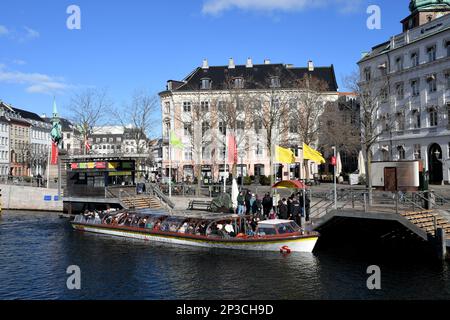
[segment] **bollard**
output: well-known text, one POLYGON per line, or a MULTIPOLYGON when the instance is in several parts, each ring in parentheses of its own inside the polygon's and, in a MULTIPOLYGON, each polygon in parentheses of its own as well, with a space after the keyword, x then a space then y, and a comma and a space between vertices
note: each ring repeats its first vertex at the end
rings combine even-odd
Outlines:
POLYGON ((440 260, 445 260, 447 255, 446 240, 446 233, 444 229, 442 228, 438 228, 436 232, 435 238, 436 242, 436 246, 437 256, 440 260))

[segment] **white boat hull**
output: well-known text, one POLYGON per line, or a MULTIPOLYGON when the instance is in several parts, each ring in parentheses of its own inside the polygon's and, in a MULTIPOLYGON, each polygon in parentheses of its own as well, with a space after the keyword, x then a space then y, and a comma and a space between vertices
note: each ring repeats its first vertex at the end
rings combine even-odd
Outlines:
POLYGON ((238 250, 263 251, 267 251, 280 252, 283 248, 285 252, 303 252, 312 253, 318 240, 318 236, 305 237, 303 238, 267 240, 255 241, 229 241, 217 239, 212 240, 206 239, 195 239, 171 236, 169 235, 149 233, 132 231, 120 229, 114 229, 97 227, 92 225, 87 225, 73 224, 73 227, 77 230, 101 234, 137 239, 141 240, 192 246, 199 247, 214 248, 238 250))

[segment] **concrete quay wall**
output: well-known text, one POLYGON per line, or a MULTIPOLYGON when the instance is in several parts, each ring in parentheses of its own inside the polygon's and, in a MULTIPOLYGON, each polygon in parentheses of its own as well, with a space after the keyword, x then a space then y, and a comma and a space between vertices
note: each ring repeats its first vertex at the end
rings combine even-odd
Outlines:
POLYGON ((40 211, 63 212, 63 204, 62 199, 58 197, 58 189, 51 189, 32 187, 9 185, 0 185, 1 193, 1 207, 5 210, 21 210, 40 211))

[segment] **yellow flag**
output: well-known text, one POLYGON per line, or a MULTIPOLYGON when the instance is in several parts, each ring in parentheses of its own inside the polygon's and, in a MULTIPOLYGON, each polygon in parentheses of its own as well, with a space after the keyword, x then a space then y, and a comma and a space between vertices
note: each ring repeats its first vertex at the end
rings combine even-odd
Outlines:
POLYGON ((275 162, 285 164, 292 164, 296 163, 295 156, 292 150, 276 146, 276 158, 275 162))
POLYGON ((175 132, 172 131, 170 134, 170 144, 173 148, 180 149, 184 149, 184 146, 181 140, 176 136, 175 132))
POLYGON ((316 150, 305 144, 303 144, 303 158, 306 160, 310 160, 317 163, 318 164, 322 164, 326 163, 325 159, 324 159, 322 154, 316 150))

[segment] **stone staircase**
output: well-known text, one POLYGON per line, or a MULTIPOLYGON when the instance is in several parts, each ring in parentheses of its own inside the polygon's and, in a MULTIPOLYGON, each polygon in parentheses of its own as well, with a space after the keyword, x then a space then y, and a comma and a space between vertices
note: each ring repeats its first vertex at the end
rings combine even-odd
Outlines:
POLYGON ((410 212, 402 213, 401 215, 415 225, 426 232, 426 233, 434 236, 436 227, 444 229, 446 231, 447 237, 450 241, 450 221, 446 218, 432 210, 425 210, 427 211, 410 212))
POLYGON ((158 209, 162 208, 160 201, 155 197, 147 195, 137 195, 135 196, 123 197, 121 200, 123 206, 127 209, 132 209, 130 208, 139 209, 143 209, 147 208, 158 209))

